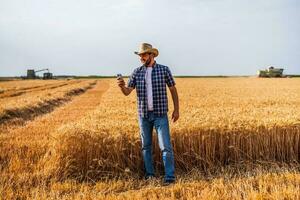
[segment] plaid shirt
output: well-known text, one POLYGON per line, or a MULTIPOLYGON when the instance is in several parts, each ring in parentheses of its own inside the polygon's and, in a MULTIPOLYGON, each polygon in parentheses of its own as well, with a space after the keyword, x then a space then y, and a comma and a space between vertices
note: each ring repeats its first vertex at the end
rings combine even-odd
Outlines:
MULTIPOLYGON (((159 64, 155 63, 152 72, 152 81, 153 103, 153 113, 160 116, 168 112, 168 102, 167 95, 166 84, 170 87, 175 85, 175 82, 170 70, 169 67, 159 64)), ((142 65, 134 70, 130 77, 128 81, 127 86, 128 87, 136 88, 138 109, 138 114, 143 117, 147 117, 148 108, 147 103, 147 99, 146 82, 145 78, 146 70, 146 66, 142 65)))

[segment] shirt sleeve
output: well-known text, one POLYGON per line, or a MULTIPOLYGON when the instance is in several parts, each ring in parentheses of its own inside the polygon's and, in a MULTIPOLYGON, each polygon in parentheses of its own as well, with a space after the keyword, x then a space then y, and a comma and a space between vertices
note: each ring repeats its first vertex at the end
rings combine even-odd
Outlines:
POLYGON ((168 86, 169 87, 174 86, 176 84, 171 72, 169 68, 170 67, 166 67, 166 82, 168 86))
POLYGON ((127 87, 130 87, 135 88, 136 86, 136 70, 134 70, 130 76, 127 83, 127 87))

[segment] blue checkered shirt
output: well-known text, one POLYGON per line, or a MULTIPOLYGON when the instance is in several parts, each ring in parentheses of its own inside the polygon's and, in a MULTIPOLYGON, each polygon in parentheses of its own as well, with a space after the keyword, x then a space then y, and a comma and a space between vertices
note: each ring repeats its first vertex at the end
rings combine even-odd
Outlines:
MULTIPOLYGON (((151 76, 152 80, 153 107, 153 113, 160 116, 168 112, 168 100, 167 96, 166 83, 170 87, 175 85, 175 82, 170 70, 169 67, 159 64, 155 63, 153 67, 151 76)), ((148 110, 147 99, 146 82, 145 78, 146 70, 146 66, 142 65, 134 70, 128 80, 127 87, 136 88, 137 98, 138 114, 142 117, 147 117, 148 110)))

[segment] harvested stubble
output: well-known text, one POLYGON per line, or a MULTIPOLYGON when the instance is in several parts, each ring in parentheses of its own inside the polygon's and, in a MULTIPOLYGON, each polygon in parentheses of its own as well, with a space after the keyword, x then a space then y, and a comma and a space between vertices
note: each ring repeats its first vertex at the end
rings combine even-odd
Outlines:
MULTIPOLYGON (((180 102, 180 120, 174 124, 171 123, 171 136, 175 154, 176 170, 179 174, 196 168, 208 172, 229 165, 239 165, 245 163, 282 163, 299 164, 300 158, 300 79, 277 79, 229 78, 227 79, 176 79, 180 102)), ((45 166, 45 173, 59 180, 70 178, 81 180, 95 180, 109 177, 122 176, 138 176, 142 174, 143 165, 141 154, 135 95, 127 97, 123 96, 113 80, 111 80, 110 88, 103 96, 103 102, 94 112, 78 122, 64 126, 53 134, 54 140, 50 149, 41 165, 45 166)), ((160 151, 154 136, 154 159, 156 168, 162 173, 162 167, 160 151)), ((169 95, 169 110, 173 111, 170 93, 169 95)))
POLYGON ((25 121, 33 118, 41 114, 46 113, 50 111, 55 107, 64 103, 65 102, 70 100, 71 96, 79 94, 92 87, 96 83, 93 81, 84 80, 84 81, 69 82, 69 84, 64 84, 57 87, 48 88, 44 90, 40 90, 20 96, 13 97, 0 99, 1 106, 0 107, 0 125, 5 124, 13 122, 15 124, 19 124, 25 121))
POLYGON ((0 84, 0 90, 4 92, 11 91, 15 91, 26 90, 43 87, 49 85, 55 84, 62 83, 70 81, 74 81, 72 80, 58 80, 52 79, 54 80, 19 80, 5 81, 1 81, 0 84))
MULTIPOLYGON (((24 87, 18 87, 2 89, 2 93, 0 93, 0 99, 5 98, 13 97, 18 96, 32 92, 34 92, 42 90, 52 89, 60 87, 67 85, 74 84, 80 82, 80 80, 66 81, 68 80, 59 80, 56 82, 40 84, 40 85, 24 87)), ((16 84, 15 81, 10 81, 15 84, 16 84)), ((24 81, 26 86, 26 82, 28 85, 27 81, 24 81)), ((18 84, 22 85, 22 81, 20 84, 20 81, 18 84)), ((42 82, 42 80, 39 81, 42 82)))

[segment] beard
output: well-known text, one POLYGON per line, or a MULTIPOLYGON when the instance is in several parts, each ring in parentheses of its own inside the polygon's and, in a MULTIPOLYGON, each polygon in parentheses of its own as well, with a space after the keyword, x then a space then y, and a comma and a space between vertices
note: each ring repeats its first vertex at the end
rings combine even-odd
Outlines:
POLYGON ((151 60, 149 57, 147 60, 142 60, 142 61, 146 67, 147 66, 150 64, 151 60))
POLYGON ((149 57, 145 63, 146 67, 147 66, 150 64, 151 60, 149 57))

